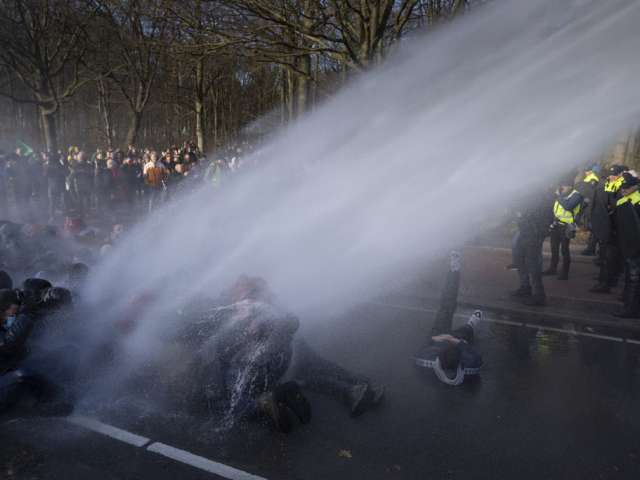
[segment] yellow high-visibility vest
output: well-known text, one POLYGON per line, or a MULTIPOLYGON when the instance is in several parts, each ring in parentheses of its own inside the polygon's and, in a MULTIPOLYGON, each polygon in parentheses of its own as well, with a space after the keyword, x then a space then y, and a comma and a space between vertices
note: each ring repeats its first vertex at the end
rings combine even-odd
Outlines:
POLYGON ((619 199, 616 204, 617 206, 624 205, 622 204, 629 202, 633 204, 631 205, 636 205, 640 204, 640 192, 636 191, 634 191, 634 192, 619 199))
POLYGON ((598 176, 594 173, 590 171, 584 178, 583 181, 585 183, 596 182, 596 184, 600 180, 598 176))
POLYGON ((621 187, 623 182, 624 182, 624 178, 621 176, 612 182, 606 181, 604 188, 604 192, 614 193, 618 191, 621 187))
MULTIPOLYGON (((567 210, 556 200, 554 207, 554 215, 557 220, 562 223, 567 224, 571 224, 575 223, 575 217, 580 213, 582 206, 581 204, 577 205, 573 210, 567 210)), ((568 196, 578 193, 575 190, 568 196)))

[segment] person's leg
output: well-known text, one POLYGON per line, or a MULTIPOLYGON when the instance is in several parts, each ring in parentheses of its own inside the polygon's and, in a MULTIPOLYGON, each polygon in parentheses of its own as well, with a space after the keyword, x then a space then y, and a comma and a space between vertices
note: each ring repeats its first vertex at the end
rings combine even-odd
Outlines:
POLYGON ((628 275, 623 295, 623 300, 624 306, 622 311, 615 315, 622 318, 640 318, 640 258, 626 259, 628 275))
POLYGON ((461 257, 458 252, 454 251, 450 253, 448 273, 445 282, 444 288, 441 295, 439 307, 436 316, 431 332, 430 336, 447 333, 451 330, 453 318, 456 310, 460 283, 460 265, 461 257))
POLYGON ((542 250, 544 238, 532 239, 527 243, 525 259, 531 283, 532 293, 532 304, 537 305, 543 305, 546 297, 542 277, 541 266, 542 250))
POLYGON ((512 256, 518 273, 519 283, 519 287, 517 290, 510 292, 510 295, 514 297, 522 297, 530 295, 531 291, 531 287, 529 279, 529 275, 525 257, 526 248, 525 247, 525 242, 521 235, 519 234, 517 243, 513 245, 512 252, 512 256))
POLYGON ((557 269, 559 262, 559 257, 561 241, 562 241, 561 236, 562 230, 560 226, 555 226, 551 229, 550 236, 551 258, 549 268, 542 274, 547 275, 554 275, 557 273, 557 269))
POLYGON ((563 280, 567 280, 570 268, 571 261, 570 246, 570 239, 566 235, 566 231, 563 230, 562 238, 560 243, 562 256, 562 269, 557 279, 563 280))

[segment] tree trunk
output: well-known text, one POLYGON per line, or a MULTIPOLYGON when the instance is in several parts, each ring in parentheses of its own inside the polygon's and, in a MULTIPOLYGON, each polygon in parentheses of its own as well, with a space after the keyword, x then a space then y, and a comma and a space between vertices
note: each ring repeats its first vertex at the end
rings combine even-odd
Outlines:
POLYGON ((97 85, 99 104, 99 110, 101 111, 104 124, 104 130, 108 148, 113 148, 113 129, 110 105, 107 96, 107 89, 105 83, 102 79, 97 80, 97 85))
POLYGON ((42 124, 45 146, 46 150, 53 152, 57 152, 58 148, 57 137, 56 120, 55 116, 56 112, 52 112, 45 110, 47 109, 40 108, 40 112, 42 124))
POLYGON ((305 55, 300 57, 297 63, 301 74, 297 75, 297 116, 299 117, 303 115, 307 110, 309 87, 309 79, 311 68, 311 60, 309 55, 305 55))
POLYGON ((205 114, 204 103, 205 99, 204 84, 204 58, 200 58, 197 63, 196 68, 196 77, 195 81, 196 85, 195 92, 195 104, 196 124, 195 129, 198 149, 203 153, 205 152, 205 114))
POLYGON ((127 134, 126 141, 127 146, 130 145, 135 145, 138 138, 140 126, 141 124, 142 112, 138 111, 132 111, 130 117, 130 122, 127 134))

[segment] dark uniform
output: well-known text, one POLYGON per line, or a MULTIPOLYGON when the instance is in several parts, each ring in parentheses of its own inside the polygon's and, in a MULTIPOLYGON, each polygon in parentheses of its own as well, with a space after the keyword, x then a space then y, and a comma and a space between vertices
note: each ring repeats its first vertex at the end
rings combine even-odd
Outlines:
POLYGON ((591 214, 594 197, 600 181, 600 179, 595 170, 597 166, 595 166, 590 170, 586 171, 582 180, 577 183, 576 190, 582 195, 584 202, 582 217, 583 224, 589 232, 589 238, 586 248, 580 253, 583 255, 592 256, 596 254, 597 238, 592 231, 591 220, 591 214))
POLYGON ((623 318, 640 318, 640 193, 637 188, 638 179, 626 173, 621 188, 623 195, 617 202, 614 215, 619 249, 624 259, 626 272, 626 280, 623 295, 624 308, 617 316, 623 318))
POLYGON ((593 204, 591 218, 593 232, 596 236, 600 245, 600 268, 598 284, 589 291, 593 293, 609 293, 612 287, 616 285, 622 269, 622 258, 619 251, 615 228, 613 222, 613 215, 619 195, 619 191, 623 181, 622 173, 626 167, 615 165, 610 168, 610 175, 599 187, 596 191, 593 204))
POLYGON ((558 195, 553 207, 554 220, 550 231, 551 251, 551 263, 549 269, 542 274, 547 275, 554 275, 558 273, 558 267, 561 251, 563 260, 562 269, 558 276, 558 280, 567 280, 571 261, 570 252, 570 240, 575 237, 577 219, 583 207, 583 197, 577 190, 573 190, 567 195, 558 195))

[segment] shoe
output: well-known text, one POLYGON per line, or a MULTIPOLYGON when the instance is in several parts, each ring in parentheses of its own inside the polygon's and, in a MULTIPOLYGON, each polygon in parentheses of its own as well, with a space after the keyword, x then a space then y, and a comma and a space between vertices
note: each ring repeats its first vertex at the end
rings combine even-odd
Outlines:
POLYGON ((598 258, 597 258, 593 260, 593 264, 597 266, 601 266, 603 262, 598 258))
POLYGON ((505 266, 505 270, 518 270, 518 266, 512 263, 505 266))
POLYGON ((366 395, 369 386, 365 383, 362 384, 359 384, 349 387, 347 394, 347 403, 352 417, 356 417, 362 415, 367 408, 366 395))
POLYGON ((595 293, 606 294, 611 293, 611 290, 609 286, 603 284, 599 284, 589 289, 590 294, 591 293, 595 293))
POLYGON ((455 250, 451 250, 449 258, 450 262, 450 271, 453 272, 459 272, 461 268, 461 260, 462 256, 461 253, 455 250))
POLYGON ((310 421, 312 416, 310 403, 303 394, 298 383, 291 381, 278 387, 276 397, 284 403, 295 414, 302 424, 308 424, 310 421))
POLYGON ((526 297, 531 296, 532 292, 531 288, 529 287, 521 287, 516 290, 510 292, 508 296, 515 298, 522 298, 526 297))
POLYGON ((475 310, 468 319, 467 324, 473 328, 475 328, 480 321, 482 321, 483 317, 483 312, 480 310, 475 310))
POLYGON ((527 306, 544 306, 546 305, 546 301, 544 297, 536 296, 530 296, 532 297, 527 297, 522 299, 522 303, 527 306))
POLYGON ((285 433, 290 433, 292 429, 291 418, 290 420, 286 405, 281 401, 277 401, 274 392, 267 392, 258 397, 258 409, 272 421, 274 427, 279 431, 285 433))
POLYGON ((568 278, 569 278, 567 273, 562 273, 557 276, 557 280, 568 280, 568 278))
POLYGON ((542 275, 545 276, 549 276, 556 275, 557 273, 557 269, 554 269, 550 268, 542 272, 542 275))
POLYGON ((369 382, 368 386, 365 399, 368 404, 372 406, 376 406, 380 404, 384 397, 385 391, 385 387, 382 385, 377 385, 369 382))

